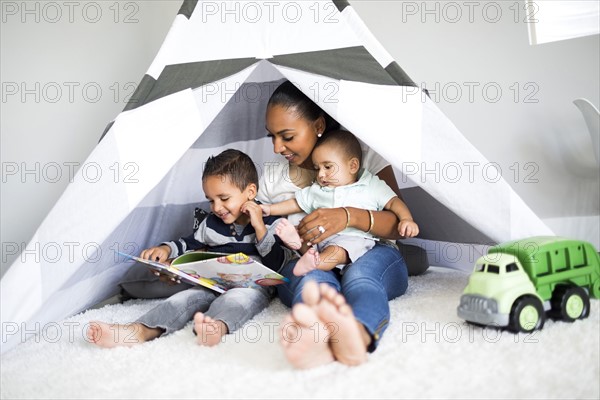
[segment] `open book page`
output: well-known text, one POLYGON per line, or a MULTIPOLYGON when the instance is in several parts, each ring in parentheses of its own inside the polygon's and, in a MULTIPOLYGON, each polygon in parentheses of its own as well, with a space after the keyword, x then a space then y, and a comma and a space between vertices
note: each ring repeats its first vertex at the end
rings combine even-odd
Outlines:
POLYGON ((205 252, 189 252, 174 259, 170 265, 148 260, 122 253, 119 253, 128 258, 145 264, 152 269, 188 283, 205 286, 220 293, 235 287, 248 287, 271 286, 285 283, 287 279, 281 275, 243 253, 229 254, 205 252))

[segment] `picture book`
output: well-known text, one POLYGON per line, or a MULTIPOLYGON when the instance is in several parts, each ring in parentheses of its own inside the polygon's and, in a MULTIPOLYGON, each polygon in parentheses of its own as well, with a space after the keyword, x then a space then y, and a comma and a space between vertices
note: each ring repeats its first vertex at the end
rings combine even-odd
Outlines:
POLYGON ((119 254, 127 258, 147 265, 150 269, 171 277, 177 282, 185 282, 194 285, 200 285, 216 291, 222 293, 231 288, 246 287, 272 286, 282 284, 288 281, 286 278, 243 253, 229 254, 196 251, 186 253, 172 260, 170 264, 153 261, 119 252, 119 254))

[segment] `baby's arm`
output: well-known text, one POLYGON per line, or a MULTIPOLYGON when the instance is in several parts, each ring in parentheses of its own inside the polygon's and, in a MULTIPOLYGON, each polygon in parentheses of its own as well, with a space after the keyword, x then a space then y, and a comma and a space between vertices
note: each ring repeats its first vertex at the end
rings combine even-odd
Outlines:
POLYGON ((269 204, 262 204, 260 205, 262 209, 265 216, 273 215, 274 216, 280 216, 298 213, 303 211, 299 206, 295 198, 292 198, 279 203, 269 204))
POLYGON ((384 209, 392 211, 396 215, 400 221, 398 225, 398 232, 401 236, 406 237, 413 237, 418 235, 419 231, 418 225, 414 222, 411 214, 408 208, 404 202, 397 197, 393 197, 393 198, 389 200, 384 209))

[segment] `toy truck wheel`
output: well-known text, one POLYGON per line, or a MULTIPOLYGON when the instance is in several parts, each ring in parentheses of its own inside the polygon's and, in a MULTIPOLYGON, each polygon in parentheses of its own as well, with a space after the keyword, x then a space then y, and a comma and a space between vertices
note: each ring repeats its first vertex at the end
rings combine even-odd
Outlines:
POLYGON ((592 284, 591 289, 590 291, 592 296, 595 298, 600 299, 600 279, 596 279, 592 284))
POLYGON ((538 329, 542 329, 545 321, 545 315, 543 306, 540 300, 534 297, 521 297, 513 304, 509 318, 509 330, 516 333, 521 332, 530 332, 538 329))
POLYGON ((577 286, 559 285, 555 289, 551 302, 552 311, 553 317, 568 322, 572 322, 578 319, 583 319, 589 317, 590 305, 589 296, 583 288, 577 286))

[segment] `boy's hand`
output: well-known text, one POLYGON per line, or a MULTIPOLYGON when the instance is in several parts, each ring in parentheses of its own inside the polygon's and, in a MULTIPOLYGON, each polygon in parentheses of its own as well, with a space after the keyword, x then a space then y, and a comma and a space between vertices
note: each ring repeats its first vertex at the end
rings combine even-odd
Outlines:
POLYGON ((161 246, 149 248, 142 251, 140 258, 146 259, 151 261, 155 261, 163 263, 169 258, 171 250, 169 246, 165 245, 161 245, 161 246))
POLYGON ((406 219, 401 219, 398 225, 398 231, 401 236, 406 237, 414 237, 418 235, 419 231, 418 225, 412 220, 406 219))
POLYGON ((251 200, 244 203, 241 208, 241 211, 246 214, 250 216, 250 222, 255 231, 256 237, 257 242, 259 242, 265 237, 267 230, 263 220, 263 208, 254 201, 251 200))
POLYGON ((263 217, 264 212, 262 207, 253 201, 247 201, 241 206, 241 211, 246 214, 250 217, 250 222, 256 231, 258 223, 258 227, 264 226, 263 217))

